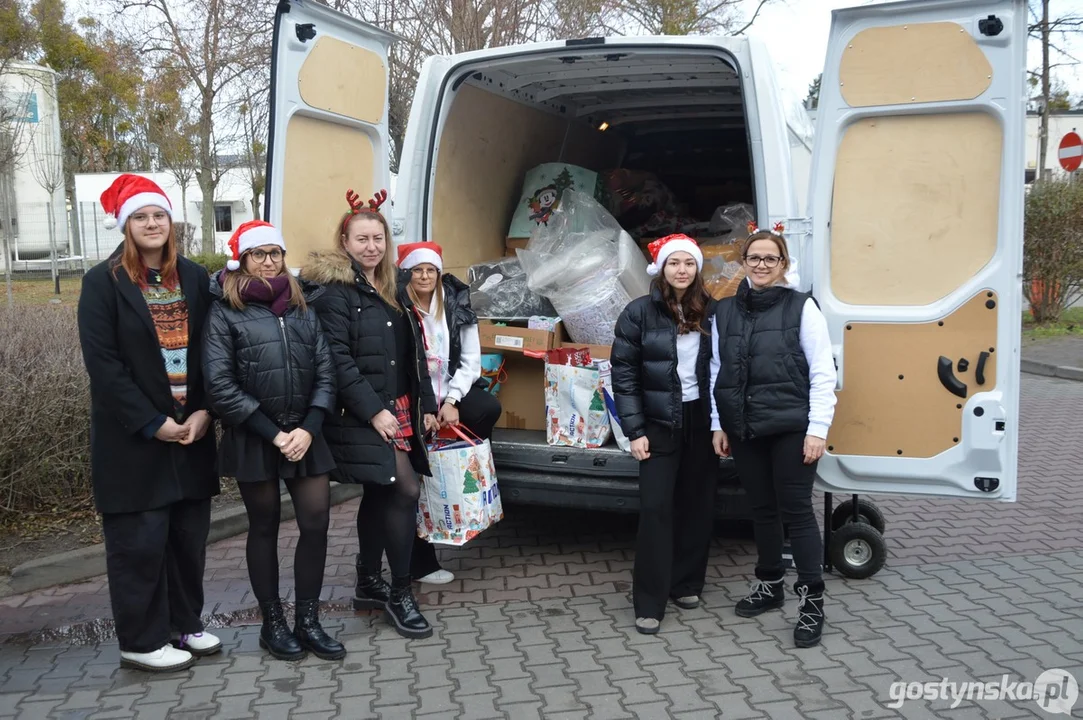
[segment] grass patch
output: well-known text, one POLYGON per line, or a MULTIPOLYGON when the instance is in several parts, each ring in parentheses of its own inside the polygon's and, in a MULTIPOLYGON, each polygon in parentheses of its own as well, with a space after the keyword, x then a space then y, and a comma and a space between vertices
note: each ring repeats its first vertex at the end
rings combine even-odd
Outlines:
POLYGON ((1083 306, 1066 309, 1059 322, 1041 325, 1035 324, 1029 311, 1023 312, 1023 334, 1025 338, 1036 339, 1074 335, 1083 335, 1083 306))
MULTIPOLYGON (((39 279, 15 279, 12 283, 14 302, 16 306, 37 305, 44 305, 58 299, 61 305, 73 306, 77 303, 81 289, 82 275, 69 277, 62 277, 60 281, 60 295, 56 295, 53 281, 47 277, 39 279)), ((0 307, 5 307, 7 303, 6 287, 5 280, 0 277, 0 307)))

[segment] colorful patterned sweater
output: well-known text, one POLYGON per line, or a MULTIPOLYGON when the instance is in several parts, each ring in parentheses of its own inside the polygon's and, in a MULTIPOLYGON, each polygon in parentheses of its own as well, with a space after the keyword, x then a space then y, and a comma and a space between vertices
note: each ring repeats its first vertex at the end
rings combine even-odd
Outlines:
POLYGON ((184 413, 187 397, 187 347, 189 335, 187 302, 180 286, 172 290, 162 285, 158 271, 152 270, 148 272, 147 284, 142 291, 155 326, 174 403, 174 419, 179 422, 184 413))

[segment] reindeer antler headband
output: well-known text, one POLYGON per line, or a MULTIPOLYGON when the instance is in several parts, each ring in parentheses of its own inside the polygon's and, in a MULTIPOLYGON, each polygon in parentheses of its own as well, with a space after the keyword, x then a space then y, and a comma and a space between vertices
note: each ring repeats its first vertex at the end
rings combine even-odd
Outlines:
MULTIPOLYGON (((785 228, 783 222, 777 222, 768 232, 781 238, 785 228)), ((748 236, 760 231, 754 219, 747 224, 748 236)))
POLYGON ((354 190, 348 189, 346 193, 346 198, 350 208, 350 212, 343 223, 343 232, 345 232, 348 224, 353 217, 362 213, 379 213, 379 209, 387 201, 387 190, 381 190, 375 193, 372 199, 368 200, 367 205, 354 190))

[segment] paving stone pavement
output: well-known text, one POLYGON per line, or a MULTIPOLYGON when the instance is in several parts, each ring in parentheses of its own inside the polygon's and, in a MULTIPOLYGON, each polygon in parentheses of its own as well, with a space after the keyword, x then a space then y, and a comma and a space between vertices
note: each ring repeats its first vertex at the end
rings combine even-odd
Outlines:
MULTIPOLYGON (((629 516, 512 507, 505 522, 467 549, 441 551, 446 567, 456 572, 456 582, 418 596, 436 631, 428 640, 404 641, 376 614, 350 612, 355 501, 333 511, 326 589, 325 625, 344 641, 350 654, 342 662, 305 661, 293 664, 268 660, 257 645, 258 627, 244 565, 244 537, 217 543, 208 550, 207 610, 226 651, 168 678, 119 670, 116 643, 107 638, 108 598, 103 578, 0 601, 0 717, 28 718, 276 718, 823 718, 1049 718, 1034 700, 925 700, 892 701, 895 682, 1034 681, 1044 669, 1063 668, 1083 680, 1083 383, 1024 376, 1019 503, 1005 504, 875 497, 888 519, 889 565, 867 581, 828 576, 828 626, 821 646, 803 651, 791 647, 796 600, 790 595, 786 608, 752 619, 736 618, 731 606, 744 593, 755 555, 750 541, 719 538, 714 543, 704 604, 693 612, 671 608, 657 637, 635 634, 629 594, 635 521, 629 516)), ((282 525, 283 586, 289 586, 295 525, 282 525)))

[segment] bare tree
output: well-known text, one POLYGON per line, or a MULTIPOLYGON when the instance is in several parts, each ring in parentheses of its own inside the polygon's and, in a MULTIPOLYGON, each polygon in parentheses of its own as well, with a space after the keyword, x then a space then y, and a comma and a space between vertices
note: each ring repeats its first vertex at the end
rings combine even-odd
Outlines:
POLYGON ((748 4, 743 0, 615 0, 614 7, 616 18, 607 25, 612 30, 624 33, 630 32, 657 35, 674 35, 707 34, 721 32, 739 36, 749 29, 769 0, 753 0, 754 9, 747 19, 741 10, 748 4))
POLYGON ((251 202, 252 214, 255 219, 261 217, 261 204, 260 199, 266 187, 266 160, 269 111, 269 86, 248 91, 238 110, 243 144, 241 163, 245 171, 251 193, 251 202))
POLYGON ((41 124, 39 131, 31 133, 30 144, 33 150, 30 166, 32 174, 38 184, 48 195, 48 229, 50 241, 51 272, 54 285, 54 293, 60 295, 60 276, 58 264, 58 238, 59 230, 56 223, 56 192, 65 186, 65 177, 63 161, 63 149, 59 139, 51 128, 60 128, 56 121, 51 120, 41 124))
POLYGON ((215 124, 215 117, 229 116, 230 92, 240 79, 265 62, 270 48, 270 14, 253 10, 259 7, 243 0, 112 0, 125 16, 140 18, 140 22, 130 28, 134 36, 143 38, 143 48, 162 66, 176 67, 192 87, 197 103, 195 126, 198 143, 198 168, 195 174, 202 193, 202 252, 214 253, 215 222, 214 207, 215 194, 226 167, 219 161, 220 129, 215 124))
POLYGON ((14 171, 20 167, 29 148, 28 138, 30 123, 26 122, 29 110, 30 93, 19 87, 13 87, 8 83, 17 84, 28 78, 14 62, 0 60, 0 213, 0 230, 3 236, 3 244, 6 292, 9 308, 14 306, 12 278, 12 262, 15 239, 14 232, 15 209, 14 186, 14 171))
POLYGON ((1053 99, 1051 71, 1058 67, 1078 64, 1080 60, 1053 40, 1064 39, 1070 34, 1083 32, 1083 13, 1071 13, 1050 21, 1049 0, 1036 0, 1029 7, 1032 20, 1029 30, 1031 36, 1039 39, 1041 43, 1042 63, 1038 72, 1031 72, 1031 79, 1040 86, 1040 95, 1035 99, 1039 102, 1040 120, 1038 162, 1035 178, 1036 182, 1042 182, 1047 161, 1049 134, 1049 116, 1053 99), (1051 63, 1051 50, 1064 58, 1063 62, 1051 63))

